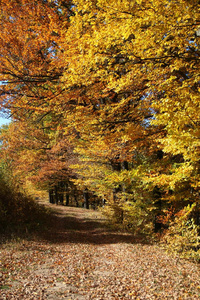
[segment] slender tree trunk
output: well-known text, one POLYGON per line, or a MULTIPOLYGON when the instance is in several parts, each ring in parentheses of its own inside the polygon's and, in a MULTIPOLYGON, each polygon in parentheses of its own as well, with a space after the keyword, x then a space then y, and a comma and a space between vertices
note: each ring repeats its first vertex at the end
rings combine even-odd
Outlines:
POLYGON ((58 187, 56 186, 54 187, 55 191, 55 200, 57 206, 58 204, 59 199, 58 196, 58 187))
POLYGON ((65 197, 66 201, 65 205, 68 206, 69 206, 69 186, 67 182, 65 182, 64 185, 65 197))
POLYGON ((76 192, 74 189, 74 198, 76 205, 76 207, 79 207, 79 205, 76 192))
POLYGON ((59 188, 58 194, 60 203, 63 205, 64 199, 64 183, 63 182, 59 182, 58 186, 59 188))
POLYGON ((53 190, 51 187, 49 190, 49 202, 53 204, 55 203, 54 200, 53 190))
POLYGON ((89 195, 87 187, 84 191, 83 196, 84 194, 84 207, 87 209, 89 209, 89 195))
POLYGON ((66 206, 69 206, 69 195, 70 194, 66 193, 66 206))

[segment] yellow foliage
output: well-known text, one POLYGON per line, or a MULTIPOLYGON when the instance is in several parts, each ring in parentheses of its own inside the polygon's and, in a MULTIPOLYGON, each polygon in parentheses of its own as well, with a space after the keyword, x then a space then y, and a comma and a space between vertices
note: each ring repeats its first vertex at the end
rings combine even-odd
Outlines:
MULTIPOLYGON (((21 125, 18 131, 19 137, 15 134, 16 125, 11 126, 4 142, 3 151, 10 154, 16 174, 40 174, 41 178, 57 174, 57 170, 66 172, 82 189, 86 187, 100 196, 105 198, 113 214, 121 218, 122 223, 130 220, 141 228, 146 223, 152 225, 155 200, 152 195, 154 187, 160 188, 160 199, 155 199, 167 205, 172 202, 177 211, 184 207, 187 203, 198 203, 200 187, 199 163, 200 155, 200 48, 200 38, 197 33, 199 29, 199 1, 175 0, 136 1, 124 0, 75 0, 67 15, 60 1, 31 4, 27 0, 6 2, 2 4, 0 19, 2 23, 0 43, 1 49, 0 81, 4 82, 1 93, 1 102, 3 107, 8 108, 21 125), (137 210, 140 216, 140 223, 135 220, 137 210), (52 167, 46 164, 50 155, 52 167), (162 152, 161 158, 155 155, 158 151, 162 152), (12 26, 14 17, 16 26, 12 26)), ((195 233, 196 227, 190 227, 188 232, 195 233)))
POLYGON ((199 226, 195 225, 194 219, 190 216, 195 209, 195 205, 185 207, 183 211, 178 215, 173 222, 172 221, 168 230, 164 236, 162 241, 164 246, 168 251, 172 253, 179 254, 182 258, 192 259, 196 261, 200 261, 200 247, 199 226))

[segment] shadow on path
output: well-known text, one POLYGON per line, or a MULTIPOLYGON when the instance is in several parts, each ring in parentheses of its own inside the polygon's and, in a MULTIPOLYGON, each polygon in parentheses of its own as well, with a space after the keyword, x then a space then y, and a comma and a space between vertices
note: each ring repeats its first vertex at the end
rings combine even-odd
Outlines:
POLYGON ((51 221, 47 230, 41 233, 42 238, 52 243, 76 243, 93 244, 97 244, 126 243, 147 243, 141 237, 137 237, 132 234, 116 231, 109 229, 106 225, 105 219, 102 218, 98 212, 90 211, 80 208, 75 208, 60 206, 53 206, 53 212, 51 216, 51 221))

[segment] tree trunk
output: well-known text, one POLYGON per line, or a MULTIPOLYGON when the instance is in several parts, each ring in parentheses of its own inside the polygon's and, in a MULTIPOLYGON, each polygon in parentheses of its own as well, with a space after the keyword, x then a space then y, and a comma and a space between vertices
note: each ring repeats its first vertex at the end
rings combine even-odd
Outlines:
POLYGON ((87 187, 84 191, 83 196, 84 194, 84 207, 87 209, 89 209, 89 195, 87 187))
POLYGON ((79 207, 79 205, 76 192, 74 189, 74 198, 76 205, 76 207, 79 207))
POLYGON ((55 191, 55 200, 57 206, 58 204, 58 200, 59 202, 58 195, 58 187, 56 186, 54 187, 55 191))
POLYGON ((49 202, 52 204, 56 203, 54 201, 53 189, 51 187, 49 190, 49 202))

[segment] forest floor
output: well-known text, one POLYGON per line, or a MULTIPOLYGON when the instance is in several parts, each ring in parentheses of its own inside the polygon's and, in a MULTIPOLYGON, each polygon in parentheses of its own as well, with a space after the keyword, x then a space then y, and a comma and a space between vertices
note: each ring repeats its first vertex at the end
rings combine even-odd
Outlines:
POLYGON ((139 300, 154 299, 200 299, 200 269, 198 264, 193 263, 167 255, 159 246, 142 242, 130 234, 111 231, 106 226, 100 212, 82 209, 51 205, 46 203, 45 205, 53 208, 52 225, 48 231, 40 232, 40 236, 32 237, 28 239, 6 242, 0 246, 0 300, 20 299, 47 300, 68 299, 86 300, 93 299, 97 300, 122 299, 135 299, 139 300))

